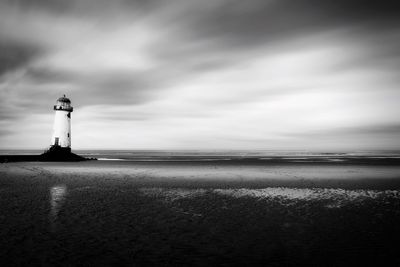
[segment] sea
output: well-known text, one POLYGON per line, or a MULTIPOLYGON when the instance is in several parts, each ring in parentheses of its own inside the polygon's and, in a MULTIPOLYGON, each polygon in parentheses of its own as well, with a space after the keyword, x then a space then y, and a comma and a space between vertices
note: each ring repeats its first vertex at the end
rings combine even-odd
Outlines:
MULTIPOLYGON (((321 163, 328 162, 352 163, 361 161, 368 163, 400 162, 400 150, 371 150, 326 152, 322 151, 286 150, 73 150, 72 152, 88 158, 95 158, 99 160, 140 161, 234 161, 244 161, 301 163, 321 163)), ((8 150, 4 149, 0 151, 0 155, 37 155, 43 153, 45 150, 8 150)))

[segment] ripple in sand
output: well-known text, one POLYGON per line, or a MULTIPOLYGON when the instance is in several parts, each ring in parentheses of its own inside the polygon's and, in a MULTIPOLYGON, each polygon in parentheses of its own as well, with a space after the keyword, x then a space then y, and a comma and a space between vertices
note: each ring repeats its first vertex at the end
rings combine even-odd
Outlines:
POLYGON ((159 197, 166 198, 166 200, 171 201, 172 201, 184 198, 191 198, 201 196, 203 195, 208 191, 204 189, 193 189, 173 188, 140 188, 138 191, 147 196, 155 197, 159 197))
POLYGON ((400 198, 400 193, 396 190, 387 190, 383 191, 373 190, 351 190, 337 189, 315 188, 297 188, 275 187, 259 189, 216 189, 213 191, 220 194, 229 195, 238 198, 243 197, 266 198, 281 198, 297 200, 330 200, 334 199, 339 200, 341 199, 349 201, 363 200, 369 198, 373 199, 381 197, 391 197, 400 198))
POLYGON ((400 199, 400 192, 396 190, 386 190, 382 191, 376 190, 351 190, 337 189, 315 188, 298 188, 276 187, 268 187, 270 188, 256 189, 248 189, 244 188, 238 189, 207 189, 165 188, 141 188, 140 192, 148 196, 159 197, 167 201, 173 201, 186 198, 202 197, 207 193, 213 193, 221 195, 228 196, 235 198, 255 198, 261 200, 279 200, 284 201, 288 200, 299 201, 325 201, 326 203, 325 208, 338 208, 347 203, 355 203, 364 201, 368 199, 381 199, 389 197, 390 198, 400 199))

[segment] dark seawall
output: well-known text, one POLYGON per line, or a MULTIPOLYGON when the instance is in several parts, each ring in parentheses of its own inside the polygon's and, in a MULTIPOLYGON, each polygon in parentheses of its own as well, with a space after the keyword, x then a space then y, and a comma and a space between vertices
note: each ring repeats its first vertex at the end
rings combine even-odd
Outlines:
POLYGON ((73 153, 71 153, 68 155, 49 155, 45 153, 44 154, 38 155, 0 155, 0 163, 15 162, 41 162, 39 161, 46 162, 54 161, 65 162, 73 162, 91 160, 97 160, 94 158, 85 158, 80 156, 73 153))

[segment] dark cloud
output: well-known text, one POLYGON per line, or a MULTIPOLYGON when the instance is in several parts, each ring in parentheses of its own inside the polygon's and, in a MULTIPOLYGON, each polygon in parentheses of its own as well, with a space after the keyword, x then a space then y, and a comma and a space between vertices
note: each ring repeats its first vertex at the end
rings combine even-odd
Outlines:
POLYGON ((193 9, 190 6, 180 14, 165 19, 171 23, 179 24, 178 29, 188 29, 185 33, 190 40, 209 38, 226 43, 226 47, 233 48, 237 46, 249 47, 292 40, 308 34, 340 28, 356 27, 367 28, 371 31, 380 30, 376 28, 391 26, 395 28, 399 23, 400 10, 395 1, 382 1, 371 3, 363 1, 347 1, 343 0, 333 1, 304 0, 294 1, 281 0, 277 1, 251 0, 246 2, 236 1, 216 1, 220 4, 209 5, 194 5, 193 9))
POLYGON ((73 1, 53 0, 3 0, 2 3, 14 8, 18 8, 22 10, 43 9, 45 9, 49 11, 57 11, 59 12, 68 10, 71 5, 73 1))
POLYGON ((170 79, 173 78, 159 72, 161 71, 153 70, 149 73, 145 71, 130 72, 124 71, 114 71, 110 70, 104 71, 96 71, 83 73, 72 71, 43 68, 29 68, 24 76, 33 84, 39 85, 63 84, 60 89, 64 88, 67 93, 75 90, 79 90, 79 98, 75 98, 80 106, 98 105, 107 104, 111 105, 116 104, 135 104, 147 102, 155 96, 152 94, 164 88, 162 87, 168 85, 170 79))
POLYGON ((399 20, 398 16, 400 12, 400 6, 398 2, 394 0, 374 1, 352 0, 348 1, 344 0, 328 1, 320 1, 314 0, 312 1, 303 1, 311 3, 309 5, 317 6, 318 10, 322 10, 326 13, 330 14, 336 18, 336 20, 355 21, 369 21, 373 23, 391 22, 399 20))
POLYGON ((39 55, 39 49, 33 46, 26 44, 21 44, 4 42, 0 41, 0 76, 5 73, 16 69, 25 65, 35 57, 39 55))
POLYGON ((0 107, 0 121, 7 121, 12 120, 18 118, 18 113, 20 112, 10 112, 10 110, 8 110, 8 107, 4 108, 5 107, 0 107))

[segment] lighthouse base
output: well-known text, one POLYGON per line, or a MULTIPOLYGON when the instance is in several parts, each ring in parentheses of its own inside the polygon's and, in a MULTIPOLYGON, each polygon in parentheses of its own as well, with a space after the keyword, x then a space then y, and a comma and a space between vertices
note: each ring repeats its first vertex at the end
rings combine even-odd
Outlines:
POLYGON ((86 160, 86 159, 82 157, 71 152, 71 148, 67 147, 62 147, 57 145, 53 145, 44 153, 40 155, 41 159, 41 161, 81 161, 86 160))
POLYGON ((52 145, 48 150, 47 152, 52 153, 64 154, 67 155, 71 153, 71 148, 69 147, 62 147, 58 145, 52 145))

